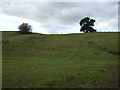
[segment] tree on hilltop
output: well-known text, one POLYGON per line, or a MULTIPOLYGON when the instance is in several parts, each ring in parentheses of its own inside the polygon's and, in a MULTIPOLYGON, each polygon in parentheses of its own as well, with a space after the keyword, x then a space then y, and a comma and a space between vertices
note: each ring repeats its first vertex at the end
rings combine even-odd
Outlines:
POLYGON ((95 20, 93 19, 88 18, 90 17, 86 17, 82 19, 79 23, 81 27, 80 32, 82 32, 82 31, 86 33, 91 32, 96 32, 95 28, 94 30, 93 28, 95 20))
POLYGON ((21 34, 30 34, 32 31, 32 26, 27 23, 25 23, 21 24, 18 28, 19 29, 21 34))

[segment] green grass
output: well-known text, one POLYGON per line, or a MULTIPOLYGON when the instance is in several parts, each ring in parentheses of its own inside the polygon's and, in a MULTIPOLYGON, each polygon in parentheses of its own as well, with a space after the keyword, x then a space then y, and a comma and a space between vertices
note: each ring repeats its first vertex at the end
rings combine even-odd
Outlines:
POLYGON ((119 58, 118 51, 118 33, 89 33, 79 34, 53 35, 37 34, 33 34, 21 35, 16 33, 18 32, 2 32, 3 37, 3 41, 8 41, 7 43, 3 43, 2 47, 3 61, 2 59, 3 69, 3 81, 2 79, 3 88, 113 88, 117 87, 117 83, 118 79, 117 75, 118 69, 118 56, 119 58))

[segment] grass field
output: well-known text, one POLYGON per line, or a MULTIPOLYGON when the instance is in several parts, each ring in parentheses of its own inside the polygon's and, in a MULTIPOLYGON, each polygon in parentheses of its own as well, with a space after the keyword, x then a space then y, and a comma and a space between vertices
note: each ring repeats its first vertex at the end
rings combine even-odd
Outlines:
POLYGON ((2 72, 3 78, 2 82, 3 88, 114 88, 118 87, 117 80, 118 82, 118 59, 119 55, 118 44, 118 33, 91 33, 71 34, 55 35, 35 34, 21 35, 16 32, 2 32, 2 63, 3 67, 2 72))

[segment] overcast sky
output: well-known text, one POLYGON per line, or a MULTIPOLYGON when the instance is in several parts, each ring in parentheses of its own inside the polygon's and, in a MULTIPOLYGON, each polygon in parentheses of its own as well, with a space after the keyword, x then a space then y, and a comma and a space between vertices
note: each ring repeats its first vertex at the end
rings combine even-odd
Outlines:
POLYGON ((0 31, 18 31, 18 26, 24 22, 29 23, 33 28, 32 32, 44 33, 48 34, 65 33, 79 33, 80 28, 79 23, 80 20, 85 17, 89 17, 96 20, 95 25, 93 28, 97 29, 97 31, 118 31, 118 3, 116 2, 1 2, 0 5, 0 31))

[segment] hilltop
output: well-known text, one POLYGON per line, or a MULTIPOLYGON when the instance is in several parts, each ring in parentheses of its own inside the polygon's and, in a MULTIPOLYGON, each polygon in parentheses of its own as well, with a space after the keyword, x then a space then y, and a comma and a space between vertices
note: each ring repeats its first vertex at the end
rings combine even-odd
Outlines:
POLYGON ((44 34, 18 34, 18 32, 2 32, 2 38, 3 46, 2 44, 3 64, 3 87, 23 87, 21 88, 28 87, 58 87, 62 88, 63 87, 84 88, 89 87, 87 88, 94 87, 92 88, 101 87, 117 87, 117 71, 118 65, 117 61, 119 56, 118 43, 118 34, 117 32, 113 33, 108 32, 104 33, 90 33, 68 34, 52 34, 48 35, 44 34))

